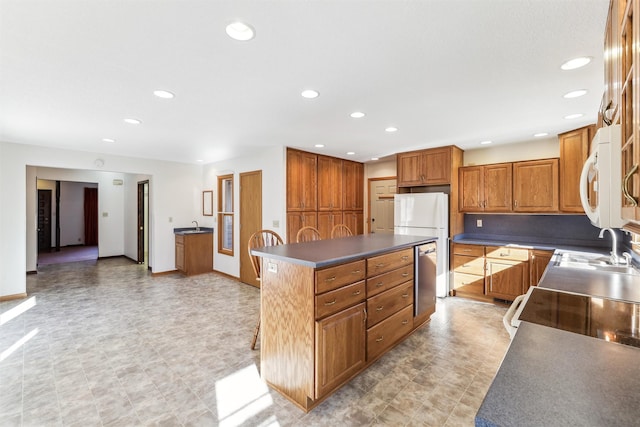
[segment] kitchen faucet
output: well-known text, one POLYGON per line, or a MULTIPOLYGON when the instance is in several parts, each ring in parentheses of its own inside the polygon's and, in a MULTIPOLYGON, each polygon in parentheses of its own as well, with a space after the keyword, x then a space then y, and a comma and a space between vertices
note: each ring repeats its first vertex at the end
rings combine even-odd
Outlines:
POLYGON ((603 238, 603 236, 605 231, 609 231, 610 234, 612 238, 611 264, 615 265, 619 265, 619 257, 617 253, 617 238, 614 230, 610 228, 603 228, 599 234, 599 238, 603 238))
POLYGON ((195 231, 199 231, 199 226, 197 221, 193 221, 191 222, 196 224, 195 231))

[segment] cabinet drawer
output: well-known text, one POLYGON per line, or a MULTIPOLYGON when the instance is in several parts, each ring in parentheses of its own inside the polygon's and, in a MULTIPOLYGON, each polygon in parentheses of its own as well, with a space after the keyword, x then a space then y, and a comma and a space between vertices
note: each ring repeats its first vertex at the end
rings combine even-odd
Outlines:
POLYGON ((465 293, 470 293, 480 295, 484 295, 484 276, 473 275, 469 274, 459 273, 455 272, 453 276, 453 285, 452 289, 465 293))
POLYGON ((367 279, 366 285, 367 289, 367 297, 371 297, 402 283, 413 279, 413 265, 409 265, 404 267, 403 267, 384 274, 367 279))
POLYGON ((375 276, 413 263, 413 248, 406 248, 408 249, 401 250, 367 259, 367 277, 375 276))
POLYGON ((178 244, 184 244, 184 235, 178 234, 176 234, 175 237, 175 243, 178 244))
POLYGON ((529 250, 521 248, 516 248, 504 246, 500 247, 496 246, 486 246, 486 257, 496 259, 504 259, 518 261, 529 261, 529 250))
POLYGON ((484 257, 469 256, 463 255, 454 255, 452 259, 452 268, 455 273, 463 273, 468 274, 479 275, 484 276, 485 270, 485 262, 484 257))
POLYGON ((315 290, 316 294, 319 294, 342 287, 344 285, 356 282, 365 279, 365 261, 363 260, 324 269, 316 272, 316 286, 315 290))
POLYGON ((405 308, 373 327, 367 330, 367 360, 371 360, 381 354, 392 345, 412 330, 413 326, 413 305, 411 304, 405 308))
POLYGON ((390 316, 406 306, 413 303, 413 280, 401 285, 386 291, 375 296, 367 299, 367 327, 370 327, 390 316))
POLYGON ((365 300, 365 281, 363 280, 354 284, 345 286, 335 290, 316 296, 315 315, 316 319, 319 319, 339 311, 345 308, 365 300))
POLYGON ((480 257, 484 256, 484 246, 478 245, 464 244, 454 243, 452 250, 453 254, 466 255, 471 256, 480 257))

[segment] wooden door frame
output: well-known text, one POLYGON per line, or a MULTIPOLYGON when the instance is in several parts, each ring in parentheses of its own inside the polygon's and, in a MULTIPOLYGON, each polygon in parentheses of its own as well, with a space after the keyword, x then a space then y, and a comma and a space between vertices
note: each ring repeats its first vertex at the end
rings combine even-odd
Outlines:
POLYGON ((239 272, 240 279, 242 282, 253 286, 260 287, 260 282, 253 278, 243 277, 243 265, 247 271, 247 266, 243 264, 247 262, 251 263, 251 261, 248 257, 247 247, 248 241, 248 236, 245 236, 243 227, 246 223, 245 218, 243 218, 243 178, 248 176, 255 175, 259 176, 259 190, 260 198, 257 204, 257 216, 260 225, 258 229, 250 232, 252 233, 263 228, 262 219, 262 182, 262 170, 256 170, 240 173, 239 174, 239 225, 240 229, 239 236, 240 251, 239 260, 240 265, 239 272))
MULTIPOLYGON (((367 225, 367 234, 371 233, 372 226, 371 221, 371 183, 375 181, 389 180, 393 179, 397 181, 397 175, 395 176, 379 177, 367 178, 367 217, 366 221, 367 225)), ((396 188, 396 194, 397 192, 397 186, 396 188)))
MULTIPOLYGON (((51 233, 51 223, 52 209, 51 205, 52 201, 52 195, 53 191, 50 189, 37 189, 37 193, 36 208, 37 212, 36 225, 39 226, 40 219, 39 210, 40 197, 40 193, 44 194, 49 193, 49 202, 48 214, 49 228, 48 239, 49 246, 47 249, 49 252, 52 248, 51 233)), ((36 243, 37 253, 44 249, 40 247, 40 230, 38 227, 38 231, 36 237, 36 243)))

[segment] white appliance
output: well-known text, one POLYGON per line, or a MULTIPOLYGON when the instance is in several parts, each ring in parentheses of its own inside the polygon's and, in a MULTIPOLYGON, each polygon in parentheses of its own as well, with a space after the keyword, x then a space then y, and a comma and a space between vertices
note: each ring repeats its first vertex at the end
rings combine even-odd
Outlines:
POLYGON ((590 149, 590 154, 583 167, 580 180, 580 198, 586 214, 594 226, 601 228, 621 228, 625 223, 621 216, 622 195, 621 176, 621 129, 619 124, 606 127, 600 128, 593 139, 590 149))
POLYGON ((448 257, 448 230, 449 210, 448 195, 444 193, 415 193, 411 194, 395 194, 394 199, 394 234, 438 237, 436 244, 437 263, 436 272, 437 276, 436 283, 436 296, 441 297, 447 297, 449 290, 448 257))

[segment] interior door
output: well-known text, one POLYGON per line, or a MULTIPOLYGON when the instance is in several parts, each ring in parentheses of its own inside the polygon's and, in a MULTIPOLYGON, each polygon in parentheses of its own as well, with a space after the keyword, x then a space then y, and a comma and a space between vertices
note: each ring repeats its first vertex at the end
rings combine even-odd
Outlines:
POLYGON ((379 233, 394 234, 394 194, 396 194, 396 178, 371 178, 369 181, 369 232, 374 233, 379 233))
POLYGON ((52 190, 38 190, 38 252, 51 250, 51 210, 52 190))
POLYGON ((262 228, 262 170, 240 174, 240 281, 256 287, 260 287, 260 282, 256 279, 255 275, 248 252, 248 242, 251 235, 262 228))
POLYGON ((148 265, 148 219, 149 215, 148 208, 149 205, 148 200, 148 192, 149 180, 138 182, 137 199, 137 232, 138 236, 137 241, 137 262, 140 264, 144 264, 148 265))

